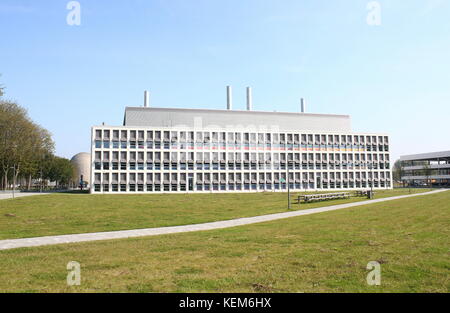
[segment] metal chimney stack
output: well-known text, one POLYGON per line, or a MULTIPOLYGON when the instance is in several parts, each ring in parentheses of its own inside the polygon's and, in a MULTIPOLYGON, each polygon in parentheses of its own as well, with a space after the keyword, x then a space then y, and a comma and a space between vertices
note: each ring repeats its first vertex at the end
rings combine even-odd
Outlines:
POLYGON ((149 107, 149 93, 146 89, 144 92, 144 107, 149 107))
POLYGON ((227 92, 227 110, 232 110, 232 88, 231 86, 227 86, 226 88, 227 92))
POLYGON ((252 92, 251 87, 247 87, 246 93, 247 97, 247 110, 250 111, 252 110, 252 92))
POLYGON ((306 104, 304 98, 301 98, 301 113, 305 113, 306 109, 306 104))

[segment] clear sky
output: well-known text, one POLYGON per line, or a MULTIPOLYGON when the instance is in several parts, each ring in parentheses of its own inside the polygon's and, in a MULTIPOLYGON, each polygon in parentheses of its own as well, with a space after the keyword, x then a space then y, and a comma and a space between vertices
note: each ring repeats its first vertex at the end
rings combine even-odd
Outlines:
POLYGON ((81 26, 67 25, 67 0, 0 0, 0 83, 7 87, 5 97, 15 100, 28 109, 31 118, 53 133, 57 154, 68 158, 81 151, 90 151, 90 126, 99 124, 122 125, 124 106, 140 106, 143 102, 143 90, 151 91, 151 105, 159 107, 211 108, 223 109, 226 105, 225 85, 233 85, 234 108, 245 108, 245 86, 252 86, 254 109, 299 112, 299 97, 306 97, 308 113, 351 114, 353 131, 390 133, 392 158, 396 159, 399 155, 450 149, 450 0, 380 0, 381 26, 367 24, 368 0, 129 0, 125 1, 81 0, 81 26))

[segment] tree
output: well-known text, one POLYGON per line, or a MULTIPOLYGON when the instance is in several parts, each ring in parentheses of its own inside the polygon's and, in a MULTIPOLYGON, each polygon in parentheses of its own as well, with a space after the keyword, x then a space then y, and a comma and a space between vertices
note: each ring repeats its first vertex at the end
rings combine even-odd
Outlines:
POLYGON ((29 127, 26 111, 15 103, 8 101, 0 101, 0 157, 4 186, 6 186, 8 182, 8 176, 12 168, 17 169, 16 174, 18 175, 19 171, 20 155, 24 145, 23 141, 27 136, 26 132, 29 127))
POLYGON ((402 178, 404 175, 404 170, 402 162, 399 158, 398 160, 396 160, 393 166, 393 180, 396 181, 401 181, 404 186, 404 180, 403 182, 402 178))
MULTIPOLYGON (((15 102, 7 100, 0 99, 0 188, 7 189, 11 182, 26 181, 28 189, 30 190, 33 178, 43 178, 52 180, 62 185, 66 185, 71 181, 74 170, 69 160, 54 156, 54 143, 49 132, 47 130, 33 122, 29 117, 26 110, 15 102)), ((3 96, 4 87, 0 83, 0 97, 3 96)))
POLYGON ((28 179, 30 186, 32 178, 36 176, 39 171, 39 165, 44 155, 53 154, 54 144, 49 132, 32 121, 28 116, 26 110, 14 102, 5 100, 0 100, 0 168, 1 184, 3 188, 7 188, 10 181, 18 181, 19 177, 28 179), (11 177, 14 172, 15 176, 11 177))
MULTIPOLYGON (((0 83, 0 96, 1 98, 4 94, 4 91, 5 87, 0 83)), ((1 77, 1 73, 0 75, 1 77)))
POLYGON ((27 189, 31 189, 32 179, 35 178, 42 178, 43 170, 43 165, 44 159, 46 155, 50 155, 54 148, 54 144, 52 140, 51 135, 47 130, 37 125, 33 125, 35 126, 34 132, 30 135, 32 142, 30 145, 32 150, 28 155, 29 157, 24 163, 21 170, 23 175, 27 181, 27 189))
POLYGON ((72 163, 67 159, 59 157, 53 156, 50 160, 50 164, 48 173, 48 177, 51 181, 55 181, 57 187, 67 186, 73 179, 74 173, 74 169, 72 163))

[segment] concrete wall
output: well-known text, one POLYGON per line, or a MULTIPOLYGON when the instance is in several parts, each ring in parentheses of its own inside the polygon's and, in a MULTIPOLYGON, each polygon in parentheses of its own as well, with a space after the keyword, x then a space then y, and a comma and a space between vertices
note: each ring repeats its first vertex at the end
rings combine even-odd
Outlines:
POLYGON ((124 122, 124 126, 150 127, 178 127, 182 126, 209 129, 215 128, 244 129, 283 131, 297 131, 306 130, 311 131, 351 132, 351 124, 350 117, 346 115, 313 114, 303 113, 266 112, 256 111, 218 110, 194 109, 153 108, 135 107, 127 107, 125 111, 124 122))
POLYGON ((75 173, 76 179, 75 183, 78 184, 80 180, 81 175, 83 175, 83 180, 88 182, 89 185, 91 182, 91 164, 90 153, 83 152, 77 154, 71 159, 71 163, 72 163, 75 169, 75 173))

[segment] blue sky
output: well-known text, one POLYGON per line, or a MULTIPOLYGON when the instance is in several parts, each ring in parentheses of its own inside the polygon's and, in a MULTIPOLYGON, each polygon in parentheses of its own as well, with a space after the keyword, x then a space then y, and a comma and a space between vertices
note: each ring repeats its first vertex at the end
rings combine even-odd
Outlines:
POLYGON ((81 151, 90 151, 90 126, 99 124, 122 125, 124 106, 142 106, 144 89, 151 91, 151 105, 161 107, 212 108, 222 109, 226 106, 225 85, 233 85, 235 109, 245 108, 245 86, 253 86, 254 110, 299 111, 299 97, 307 98, 307 112, 347 114, 352 116, 353 131, 388 132, 391 138, 393 160, 402 154, 449 150, 450 117, 450 0, 378 0, 381 7, 381 26, 369 26, 366 21, 368 13, 366 0, 143 0, 113 1, 81 0, 81 26, 69 26, 66 22, 68 1, 0 0, 0 82, 7 87, 5 97, 17 101, 28 110, 32 119, 51 131, 56 142, 56 153, 67 158, 81 151))

